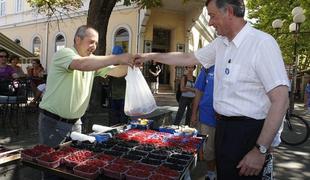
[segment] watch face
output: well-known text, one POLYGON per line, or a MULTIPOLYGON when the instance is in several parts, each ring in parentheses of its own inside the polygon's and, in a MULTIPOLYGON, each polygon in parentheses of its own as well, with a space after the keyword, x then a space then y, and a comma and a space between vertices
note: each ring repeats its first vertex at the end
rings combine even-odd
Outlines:
POLYGON ((267 148, 263 146, 260 146, 259 149, 261 153, 265 154, 267 152, 267 148))

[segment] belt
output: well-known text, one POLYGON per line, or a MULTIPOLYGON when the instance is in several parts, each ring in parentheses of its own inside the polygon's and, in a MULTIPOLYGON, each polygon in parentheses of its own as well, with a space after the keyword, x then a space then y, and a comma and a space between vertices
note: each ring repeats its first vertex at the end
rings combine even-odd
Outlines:
POLYGON ((226 116, 216 113, 215 112, 215 116, 216 120, 232 121, 236 121, 251 120, 265 120, 263 119, 256 119, 245 116, 226 116))
POLYGON ((72 119, 68 119, 60 117, 60 116, 50 112, 46 110, 40 108, 40 111, 45 115, 49 117, 58 121, 59 121, 67 123, 72 124, 76 123, 76 121, 80 118, 72 119))

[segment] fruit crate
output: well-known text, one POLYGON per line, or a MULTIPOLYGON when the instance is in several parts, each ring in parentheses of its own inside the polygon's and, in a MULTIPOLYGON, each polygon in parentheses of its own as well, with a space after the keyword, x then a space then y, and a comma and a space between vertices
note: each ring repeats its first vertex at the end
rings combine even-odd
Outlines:
POLYGON ((98 177, 99 173, 99 168, 91 165, 82 164, 82 165, 75 166, 73 169, 74 174, 75 174, 79 176, 84 177, 88 179, 96 179, 98 177))

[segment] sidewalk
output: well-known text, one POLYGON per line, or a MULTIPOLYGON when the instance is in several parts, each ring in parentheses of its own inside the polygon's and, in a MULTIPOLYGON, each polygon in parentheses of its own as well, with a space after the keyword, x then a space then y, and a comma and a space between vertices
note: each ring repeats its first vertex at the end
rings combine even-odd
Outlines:
MULTIPOLYGON (((297 146, 290 146, 282 144, 276 149, 274 154, 275 160, 274 166, 275 178, 278 180, 303 180, 310 179, 310 138, 308 138, 307 142, 301 145, 297 146)), ((306 114, 306 112, 303 107, 303 104, 295 104, 295 113, 302 117, 310 124, 310 114, 306 114)))
MULTIPOLYGON (((274 157, 275 157, 274 164, 274 175, 276 180, 301 180, 310 179, 310 138, 306 143, 295 147, 282 144, 275 150, 274 157)), ((20 127, 20 133, 17 137, 9 128, 3 128, 0 123, 0 143, 8 147, 13 148, 25 148, 30 147, 38 143, 37 120, 37 112, 28 112, 27 116, 29 123, 29 128, 20 127)), ((20 167, 19 171, 10 171, 4 176, 0 174, 0 179, 3 180, 9 179, 18 180, 39 180, 41 176, 40 172, 31 168, 25 167, 20 167)), ((204 180, 205 169, 206 165, 204 161, 199 161, 196 168, 192 170, 191 174, 192 180, 204 180)), ((301 104, 296 104, 296 112, 303 117, 310 123, 310 115, 306 115, 301 104)), ((107 119, 107 113, 101 113, 99 119, 94 123, 105 124, 107 119)), ((173 114, 174 117, 177 107, 171 106, 165 106, 163 107, 175 112, 173 114)))

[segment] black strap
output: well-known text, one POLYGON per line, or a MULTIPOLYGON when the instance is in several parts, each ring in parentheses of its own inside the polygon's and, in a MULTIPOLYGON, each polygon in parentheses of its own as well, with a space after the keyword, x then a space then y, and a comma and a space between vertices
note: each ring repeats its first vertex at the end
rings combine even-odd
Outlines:
POLYGON ((72 119, 63 118, 56 114, 50 112, 44 109, 41 109, 40 107, 40 111, 45 115, 49 117, 58 121, 64 122, 68 123, 73 124, 80 118, 72 119))

